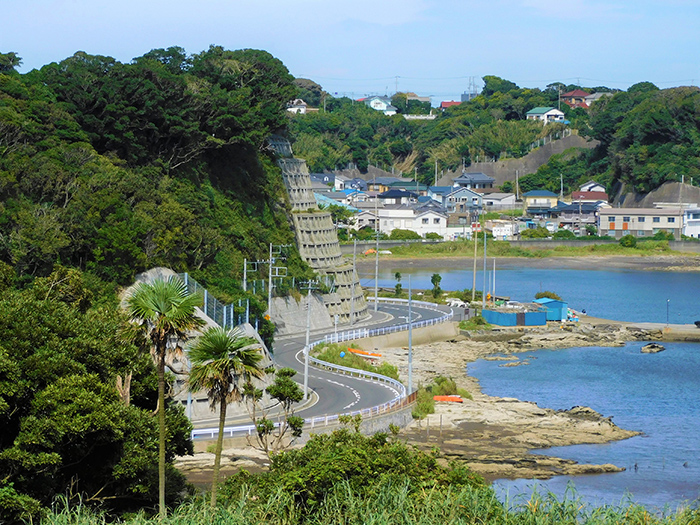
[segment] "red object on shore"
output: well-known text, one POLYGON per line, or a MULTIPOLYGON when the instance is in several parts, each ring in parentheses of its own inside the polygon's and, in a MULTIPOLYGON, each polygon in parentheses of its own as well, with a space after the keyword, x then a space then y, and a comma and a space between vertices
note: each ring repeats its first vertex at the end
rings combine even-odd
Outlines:
POLYGON ((463 403, 463 399, 459 396, 453 395, 437 395, 433 397, 434 401, 447 402, 452 402, 463 403))
POLYGON ((370 352, 353 348, 348 348, 347 350, 352 353, 366 357, 381 357, 381 354, 377 353, 370 352))

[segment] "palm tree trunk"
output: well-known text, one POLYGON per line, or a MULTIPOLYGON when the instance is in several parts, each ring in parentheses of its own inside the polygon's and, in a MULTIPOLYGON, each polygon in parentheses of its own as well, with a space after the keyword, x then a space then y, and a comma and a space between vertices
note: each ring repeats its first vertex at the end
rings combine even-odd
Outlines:
POLYGON ((215 454, 215 460, 213 474, 211 504, 212 510, 216 506, 220 469, 223 444, 223 434, 227 409, 227 404, 226 399, 222 399, 220 403, 220 411, 219 424, 215 454))
POLYGON ((167 514, 165 502, 165 435, 166 431, 165 426, 165 352, 163 348, 159 353, 157 374, 158 376, 158 408, 159 442, 158 468, 159 480, 159 514, 161 519, 165 518, 167 514))

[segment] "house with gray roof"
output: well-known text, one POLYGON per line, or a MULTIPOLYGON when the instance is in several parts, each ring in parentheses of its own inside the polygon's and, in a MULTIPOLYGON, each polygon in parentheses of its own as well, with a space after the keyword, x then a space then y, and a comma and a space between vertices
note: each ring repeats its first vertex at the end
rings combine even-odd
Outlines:
POLYGON ((481 189, 492 188, 495 179, 480 172, 471 173, 463 172, 460 176, 454 179, 453 184, 454 187, 462 187, 472 189, 481 189))

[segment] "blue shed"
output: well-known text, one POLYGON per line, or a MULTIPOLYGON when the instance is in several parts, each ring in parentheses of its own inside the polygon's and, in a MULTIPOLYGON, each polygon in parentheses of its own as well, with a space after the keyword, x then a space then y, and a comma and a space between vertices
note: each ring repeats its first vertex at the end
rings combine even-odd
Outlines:
POLYGON ((483 318, 490 324, 494 324, 500 326, 540 326, 546 324, 546 311, 527 311, 511 312, 490 310, 484 309, 482 313, 483 318))
POLYGON ((558 300, 547 298, 543 298, 532 301, 541 305, 545 308, 547 321, 561 321, 567 319, 568 306, 565 302, 558 300))

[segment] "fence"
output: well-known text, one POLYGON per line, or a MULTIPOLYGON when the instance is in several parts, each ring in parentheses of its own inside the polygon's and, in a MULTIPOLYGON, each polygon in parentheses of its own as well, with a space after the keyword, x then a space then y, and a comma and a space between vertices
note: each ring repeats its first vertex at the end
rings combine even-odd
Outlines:
MULTIPOLYGON (((373 381, 387 384, 393 387, 397 395, 394 399, 379 405, 368 408, 340 414, 333 414, 310 417, 304 420, 304 429, 308 431, 321 427, 325 427, 338 424, 338 418, 342 415, 361 415, 363 419, 367 419, 403 408, 415 400, 415 392, 407 393, 405 385, 394 379, 375 373, 325 362, 309 356, 309 364, 319 368, 354 377, 360 377, 373 381)), ((310 343, 309 350, 322 343, 335 343, 382 335, 408 330, 408 323, 372 329, 355 329, 326 335, 323 339, 310 343)), ((416 306, 443 313, 442 316, 412 323, 412 328, 418 328, 437 324, 449 321, 453 316, 453 311, 446 313, 439 309, 435 304, 421 301, 412 301, 416 306)), ((255 434, 255 424, 248 425, 224 427, 224 437, 232 437, 251 436, 255 434)), ((193 439, 214 438, 218 432, 217 428, 194 429, 191 435, 193 439)), ((408 304, 408 299, 378 298, 380 302, 391 304, 408 304)))

